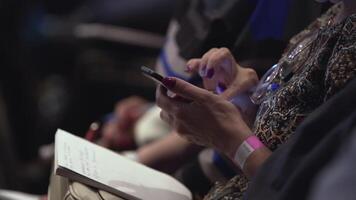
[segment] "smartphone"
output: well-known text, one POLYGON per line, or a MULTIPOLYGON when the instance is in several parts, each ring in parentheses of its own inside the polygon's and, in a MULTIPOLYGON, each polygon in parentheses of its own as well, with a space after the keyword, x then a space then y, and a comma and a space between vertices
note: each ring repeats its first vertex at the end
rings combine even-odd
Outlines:
POLYGON ((143 66, 141 66, 141 70, 142 74, 152 80, 161 85, 165 88, 167 89, 167 93, 167 97, 168 96, 172 98, 176 97, 176 94, 172 92, 166 88, 167 87, 163 84, 162 80, 163 82, 164 77, 151 69, 147 67, 143 66))
POLYGON ((159 84, 164 86, 162 82, 162 81, 164 78, 164 77, 151 69, 147 67, 143 66, 141 66, 141 71, 143 75, 149 78, 159 84))
POLYGON ((172 92, 164 85, 162 81, 163 81, 164 77, 151 69, 147 67, 143 66, 141 66, 141 70, 142 74, 152 80, 161 85, 167 89, 167 96, 169 96, 171 98, 180 99, 180 100, 188 103, 192 101, 179 96, 173 92, 172 92))

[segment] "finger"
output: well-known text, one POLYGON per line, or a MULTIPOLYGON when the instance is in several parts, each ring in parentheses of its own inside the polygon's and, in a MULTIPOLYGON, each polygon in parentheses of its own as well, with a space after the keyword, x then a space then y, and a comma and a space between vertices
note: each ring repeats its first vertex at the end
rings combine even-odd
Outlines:
POLYGON ((245 78, 241 80, 237 80, 232 83, 221 95, 222 97, 226 99, 230 99, 233 97, 243 93, 250 92, 252 88, 254 88, 258 83, 258 79, 257 75, 255 71, 251 69, 243 69, 245 78))
MULTIPOLYGON (((170 90, 180 96, 189 100, 200 102, 208 101, 208 99, 210 99, 212 94, 208 91, 195 86, 183 80, 177 78, 171 77, 167 77, 163 79, 163 81, 164 85, 170 90)), ((163 99, 161 100, 165 100, 167 99, 163 99)))
POLYGON ((224 65, 229 64, 231 67, 232 60, 231 62, 231 57, 227 54, 220 50, 219 50, 211 54, 209 58, 206 67, 207 65, 206 71, 207 69, 206 77, 208 78, 212 78, 216 72, 223 70, 227 71, 223 68, 224 65), (230 63, 225 63, 228 62, 230 63))
POLYGON ((213 52, 209 57, 206 67, 206 77, 208 78, 212 78, 216 72, 217 74, 218 72, 219 71, 223 71, 228 74, 232 74, 233 70, 233 66, 235 62, 234 58, 228 48, 221 48, 216 51, 213 52))
POLYGON ((160 112, 160 118, 164 121, 171 125, 173 121, 172 122, 173 117, 163 110, 160 112))
POLYGON ((182 133, 179 133, 179 135, 187 140, 188 142, 193 143, 197 145, 204 146, 204 145, 203 143, 199 141, 199 139, 192 135, 186 134, 185 135, 182 131, 182 133))
POLYGON ((208 52, 204 54, 201 60, 199 68, 199 74, 201 77, 205 77, 207 73, 206 70, 207 64, 210 57, 214 52, 218 51, 218 48, 213 48, 208 51, 208 52))
POLYGON ((126 115, 139 107, 145 103, 145 100, 137 96, 132 96, 122 100, 116 104, 115 109, 115 113, 116 113, 120 116, 126 115))
POLYGON ((218 58, 216 62, 219 62, 217 63, 212 63, 216 65, 220 64, 224 71, 228 74, 232 74, 236 63, 235 59, 231 52, 228 48, 221 48, 219 52, 215 53, 218 55, 216 57, 218 58))
POLYGON ((229 100, 238 95, 243 93, 244 89, 240 86, 234 85, 236 84, 231 84, 224 92, 220 94, 221 97, 225 99, 229 100))
POLYGON ((134 108, 130 107, 123 107, 119 109, 118 114, 118 118, 120 123, 124 126, 128 126, 131 122, 133 119, 134 112, 135 112, 134 108))
POLYGON ((174 98, 167 96, 167 89, 162 86, 158 86, 156 92, 156 104, 163 110, 169 113, 175 113, 183 106, 181 105, 185 102, 182 102, 174 98))
POLYGON ((194 73, 192 72, 197 73, 199 70, 201 59, 194 58, 196 59, 190 59, 187 63, 187 70, 185 71, 189 72, 194 73))
POLYGON ((134 109, 131 105, 127 104, 123 106, 120 106, 118 110, 118 114, 120 118, 129 117, 132 110, 134 109))

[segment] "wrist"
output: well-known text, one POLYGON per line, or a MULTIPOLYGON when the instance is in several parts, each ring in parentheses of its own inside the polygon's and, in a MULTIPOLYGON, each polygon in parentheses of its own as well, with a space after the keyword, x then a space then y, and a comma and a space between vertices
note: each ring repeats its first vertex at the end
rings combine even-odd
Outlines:
POLYGON ((254 135, 251 135, 245 139, 239 146, 236 151, 234 155, 233 161, 243 170, 245 168, 245 164, 251 155, 256 151, 266 146, 260 141, 258 137, 254 135))
POLYGON ((234 160, 234 155, 235 157, 236 152, 241 144, 250 136, 254 135, 252 131, 252 130, 247 127, 242 131, 239 132, 243 134, 234 135, 234 137, 230 140, 230 144, 225 147, 227 147, 226 154, 231 160, 234 160))
POLYGON ((230 158, 249 178, 253 177, 256 172, 259 168, 271 154, 271 152, 252 132, 250 135, 237 146, 235 152, 229 155, 230 158))

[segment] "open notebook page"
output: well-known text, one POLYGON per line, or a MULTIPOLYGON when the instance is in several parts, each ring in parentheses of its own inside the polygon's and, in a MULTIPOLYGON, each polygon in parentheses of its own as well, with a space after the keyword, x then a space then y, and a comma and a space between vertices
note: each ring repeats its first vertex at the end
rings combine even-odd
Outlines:
POLYGON ((111 151, 66 132, 62 130, 58 130, 56 134, 56 173, 62 175, 66 174, 71 176, 70 179, 85 183, 116 194, 124 194, 123 197, 131 199, 142 199, 189 200, 192 198, 189 190, 176 180, 170 176, 152 169, 121 156, 116 153, 111 151))

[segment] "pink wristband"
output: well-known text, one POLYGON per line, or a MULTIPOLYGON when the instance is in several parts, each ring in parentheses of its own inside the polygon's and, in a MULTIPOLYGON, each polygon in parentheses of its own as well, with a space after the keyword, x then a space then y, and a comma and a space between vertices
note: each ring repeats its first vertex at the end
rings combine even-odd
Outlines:
POLYGON ((241 169, 243 169, 246 161, 249 156, 256 150, 260 148, 264 147, 264 144, 260 141, 258 137, 254 135, 250 136, 238 147, 238 148, 235 154, 234 159, 234 160, 238 165, 241 169))

